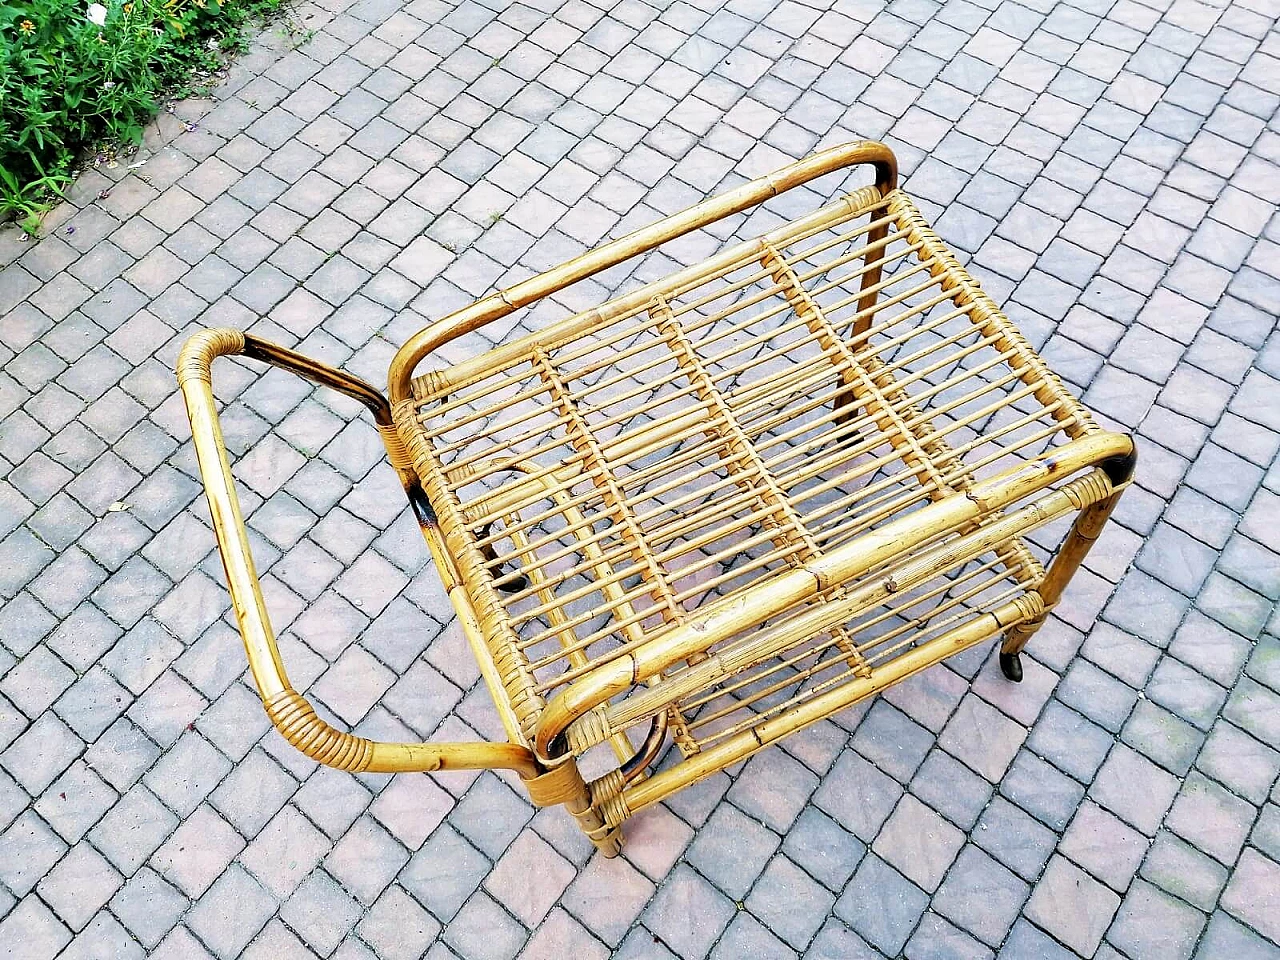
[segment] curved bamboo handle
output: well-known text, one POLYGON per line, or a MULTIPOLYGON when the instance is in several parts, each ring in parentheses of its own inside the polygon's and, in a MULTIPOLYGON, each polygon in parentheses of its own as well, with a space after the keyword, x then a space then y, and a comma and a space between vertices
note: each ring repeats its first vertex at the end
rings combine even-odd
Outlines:
POLYGON ((211 384, 211 362, 218 356, 244 354, 281 366, 365 401, 380 422, 378 400, 385 410, 386 402, 374 387, 348 374, 235 330, 223 328, 198 332, 185 343, 175 369, 191 424, 193 440, 237 621, 255 682, 270 720, 289 743, 316 761, 350 772, 396 772, 502 768, 514 770, 527 780, 540 773, 530 750, 520 744, 475 742, 450 744, 396 743, 373 741, 337 730, 320 718, 307 700, 293 690, 282 663, 257 576, 219 422, 211 384))
POLYGON ((897 158, 887 146, 875 141, 856 141, 826 149, 720 195, 708 199, 618 239, 591 250, 558 267, 489 296, 442 319, 411 337, 396 354, 390 366, 388 391, 393 404, 410 397, 412 373, 420 361, 443 342, 476 329, 567 286, 685 234, 752 207, 828 173, 857 164, 871 164, 875 169, 877 187, 883 196, 897 188, 897 158))

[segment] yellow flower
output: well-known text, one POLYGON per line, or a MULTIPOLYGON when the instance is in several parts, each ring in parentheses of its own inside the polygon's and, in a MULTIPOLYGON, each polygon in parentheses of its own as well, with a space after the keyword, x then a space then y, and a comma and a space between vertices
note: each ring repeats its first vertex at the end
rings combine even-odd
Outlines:
POLYGON ((123 6, 123 12, 127 14, 132 12, 133 8, 133 3, 125 3, 123 6))
POLYGON ((21 23, 19 28, 22 33, 29 35, 35 31, 35 25, 30 19, 24 19, 21 23))

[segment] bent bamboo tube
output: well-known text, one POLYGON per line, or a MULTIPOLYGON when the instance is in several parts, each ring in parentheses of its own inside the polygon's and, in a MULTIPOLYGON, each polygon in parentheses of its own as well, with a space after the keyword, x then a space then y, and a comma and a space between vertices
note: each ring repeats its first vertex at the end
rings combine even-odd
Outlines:
POLYGON ((792 188, 836 170, 858 164, 872 164, 876 172, 876 188, 883 197, 897 187, 896 159, 887 146, 873 141, 856 141, 827 149, 674 214, 607 244, 593 249, 553 269, 498 292, 448 316, 410 337, 393 358, 389 372, 389 396, 393 405, 409 397, 414 368, 428 353, 454 337, 468 333, 569 285, 622 262, 680 236, 757 205, 792 188))
MULTIPOLYGON (((271 721, 288 742, 316 761, 352 772, 398 772, 504 768, 515 771, 527 780, 541 772, 529 749, 516 743, 397 743, 374 741, 337 730, 318 716, 309 702, 292 688, 280 656, 252 558, 238 498, 235 491, 211 385, 211 364, 217 356, 248 353, 291 370, 298 364, 297 355, 231 329, 211 329, 193 335, 183 347, 177 365, 178 380, 191 424, 193 439, 233 605, 253 677, 271 721)), ((327 385, 343 384, 355 390, 372 387, 333 368, 300 357, 322 376, 309 376, 327 385)))

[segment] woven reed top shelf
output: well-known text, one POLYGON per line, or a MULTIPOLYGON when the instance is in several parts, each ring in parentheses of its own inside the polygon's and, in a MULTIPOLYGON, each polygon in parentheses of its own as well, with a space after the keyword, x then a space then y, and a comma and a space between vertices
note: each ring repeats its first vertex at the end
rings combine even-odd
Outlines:
MULTIPOLYGON (((444 370, 413 380, 413 418, 399 424, 452 551, 470 565, 466 580, 523 727, 534 723, 544 699, 609 662, 638 651, 697 612, 784 573, 817 563, 892 521, 1096 427, 936 238, 905 193, 865 187, 814 213, 679 273, 444 370)), ((640 695, 617 716, 635 722, 680 700, 690 709, 689 748, 727 735, 880 661, 1024 591, 1044 575, 1038 560, 1013 537, 997 550, 904 593, 893 603, 791 646, 784 636, 787 618, 846 593, 844 583, 825 583, 816 595, 762 610, 761 620, 713 648, 658 667, 655 677, 697 670, 700 657, 749 649, 752 669, 708 690, 691 678, 640 695), (758 659, 763 635, 778 635, 773 656, 758 659)))

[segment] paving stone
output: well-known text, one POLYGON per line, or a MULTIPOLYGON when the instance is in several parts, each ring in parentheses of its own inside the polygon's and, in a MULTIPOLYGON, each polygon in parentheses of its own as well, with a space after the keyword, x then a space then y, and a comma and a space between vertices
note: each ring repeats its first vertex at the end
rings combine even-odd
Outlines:
POLYGON ((15 895, 22 897, 36 887, 41 878, 66 852, 67 846, 40 818, 30 811, 25 811, 0 836, 0 879, 15 895))
POLYGON ((1205 735, 1173 714, 1148 700, 1142 699, 1138 703, 1121 733, 1122 740, 1162 767, 1180 776, 1186 774, 1203 744, 1205 735))
POLYGON ((446 825, 438 829, 411 859, 402 872, 399 882, 440 920, 449 921, 478 887, 490 868, 489 862, 455 830, 446 825))
POLYGON ((655 888, 653 883, 620 858, 608 859, 597 856, 591 859, 567 890, 562 901, 566 909, 612 946, 619 943, 650 898, 655 888))
POLYGON ((871 842, 889 815, 902 791, 894 781, 874 768, 871 764, 854 754, 845 752, 814 794, 814 803, 864 842, 871 842))
POLYGON ((1166 821, 1169 827, 1194 845, 1227 864, 1234 862, 1256 815, 1256 810, 1249 804, 1198 773, 1194 771, 1184 783, 1166 821))
POLYGON ((740 913, 734 920, 710 956, 716 958, 747 956, 766 958, 795 957, 795 953, 750 914, 740 913))
POLYGON ((1093 804, 1087 803, 1080 807, 1058 846, 1059 851, 1119 892, 1124 892, 1147 851, 1148 841, 1113 815, 1093 804))
POLYGON ((872 846, 872 850, 922 888, 931 893, 936 890, 956 854, 964 843, 964 835, 913 796, 907 793, 901 799, 872 846))
POLYGON ((281 918, 299 932, 300 936, 314 949, 323 954, 330 954, 357 922, 361 912, 358 903, 343 891, 341 887, 323 872, 318 872, 306 879, 281 908, 281 918))
MULTIPOLYGON (((419 960, 441 929, 439 924, 401 889, 393 886, 383 894, 359 923, 356 929, 358 934, 376 950, 378 956, 391 960, 419 960)), ((567 944, 567 937, 560 941, 567 944)))
POLYGON ((138 940, 148 947, 154 947, 175 924, 188 905, 186 897, 169 885, 152 870, 144 868, 132 877, 111 899, 112 911, 138 940))
POLYGON ((0 921, 0 934, 7 943, 21 944, 25 954, 35 960, 52 960, 72 939, 72 935, 58 919, 55 914, 34 895, 27 896, 0 921))
POLYGON ((1276 881, 1280 870, 1276 863, 1251 849, 1243 852, 1221 901, 1224 909, 1253 926, 1273 941, 1277 940, 1277 926, 1275 920, 1276 881))
POLYGON ((469 900, 444 932, 444 940, 462 956, 475 957, 479 960, 496 960, 514 957, 526 939, 526 932, 488 896, 482 893, 469 900))
POLYGON ((798 950, 807 945, 819 929, 835 902, 835 898, 786 857, 778 856, 771 863, 757 882, 746 902, 747 908, 776 935, 798 950))
POLYGON ((1148 684, 1147 693, 1149 697, 1200 728, 1207 729, 1221 708, 1226 698, 1227 692, 1173 658, 1164 658, 1148 684))
POLYGON ((978 773, 993 782, 1001 779, 1025 737, 1025 731, 1014 722, 971 694, 963 700, 939 738, 939 744, 978 773))
POLYGON ((1255 804, 1261 803, 1280 772, 1280 754, 1223 720, 1218 720, 1196 762, 1199 769, 1228 787, 1236 793, 1255 804))
POLYGON ((991 951, 966 933, 935 914, 927 913, 909 942, 903 954, 911 960, 927 960, 946 957, 961 958, 983 958, 992 956, 991 951))
POLYGON ((688 845, 693 836, 693 831, 682 821, 663 807, 652 807, 634 821, 635 835, 644 839, 626 854, 632 863, 656 881, 667 874, 688 845))
POLYGON ((1228 870, 1172 834, 1162 831, 1156 838, 1141 869, 1142 876, 1164 890, 1204 910, 1211 910, 1228 878, 1228 870))
POLYGON ((125 795, 90 832, 89 838, 96 848, 107 856, 122 874, 130 877, 180 822, 143 785, 137 785, 125 795))
POLYGON ((760 753, 749 762, 743 776, 729 792, 729 799, 750 815, 757 817, 776 830, 784 831, 791 825, 818 783, 818 778, 786 754, 771 752, 760 753))
POLYGON ((1090 791, 1090 796, 1148 836, 1154 835, 1162 817, 1171 805, 1178 786, 1176 779, 1123 745, 1116 745, 1101 769, 1090 791), (1135 794, 1127 785, 1140 780, 1147 785, 1143 792, 1135 794))
POLYGON ((224 870, 245 844, 233 828, 207 805, 201 805, 152 856, 150 863, 162 876, 193 899, 200 897, 224 870))
POLYGON ((1024 879, 1031 881, 1039 876, 1057 841, 1056 836, 1017 807, 996 796, 984 812, 973 835, 974 842, 1024 879))
POLYGON ((117 800, 117 793, 81 761, 75 761, 62 776, 55 780, 35 804, 35 810, 67 843, 76 843, 117 800))
POLYGON ((1280 956, 1280 948, 1270 943, 1221 912, 1215 912, 1210 919, 1195 956, 1198 960, 1215 956, 1229 956, 1247 958, 1251 960, 1264 960, 1280 956))
POLYGON ((32 795, 38 795, 63 772, 84 749, 84 744, 71 730, 50 712, 45 712, 38 718, 0 754, 0 765, 32 795))
POLYGON ((1012 873, 973 846, 967 846, 960 854, 934 900, 934 909, 991 946, 996 946, 1003 940, 1027 897, 1029 886, 1012 873))
POLYGON ((837 960, 837 958, 853 958, 853 960, 876 960, 883 955, 847 926, 837 920, 829 920, 804 956, 816 960, 837 960))
POLYGON ((893 955, 900 951, 929 903, 927 895, 874 855, 870 854, 865 857, 834 907, 835 914, 850 925, 865 940, 883 952, 893 955))
POLYGON ((274 897, 282 899, 288 896, 311 871, 328 850, 329 846, 321 832, 291 806, 285 806, 261 831, 240 856, 240 861, 274 897))
POLYGON ((1029 960, 1033 958, 1059 960, 1066 960, 1080 955, 1066 949, 1024 919, 1020 919, 1013 927, 1009 936, 999 955, 1004 960, 1029 960))
POLYGON ((1108 934, 1108 940, 1133 958, 1189 957, 1205 923, 1205 916, 1198 911, 1139 880, 1124 901, 1108 934))
MULTIPOLYGON (((1058 701, 1054 700, 1049 703, 1040 719, 1036 724, 1028 741, 1028 746, 1038 755, 1049 760, 1061 769, 1082 781, 1091 779, 1103 761, 1111 746, 1112 738, 1106 731, 1058 701)), ((1086 643, 1086 652, 1094 636, 1104 632, 1105 625, 1100 624, 1086 643)))
POLYGON ((1026 915, 1079 954, 1092 955, 1098 946, 1121 902, 1118 896, 1061 857, 1054 856, 1026 906, 1026 915))
POLYGON ((62 956, 72 960, 87 960, 94 957, 111 956, 126 958, 140 958, 145 956, 144 952, 123 927, 107 913, 99 913, 75 939, 62 956))
POLYGON ((810 808, 805 811, 784 842, 784 849, 790 858, 830 889, 839 891, 848 880, 865 852, 865 845, 844 830, 831 819, 815 809, 810 808))
POLYGON ((1064 829, 1072 813, 1084 795, 1084 788, 1045 762, 1023 750, 1000 785, 1001 793, 1054 830, 1064 829))
MULTIPOLYGON (((741 813, 734 806, 720 806, 697 832, 686 855, 687 861, 725 893, 736 900, 744 898, 778 847, 781 839, 772 831, 741 813)), ((835 832, 849 836, 836 825, 835 832)))
POLYGON ((73 931, 80 931, 107 902, 124 881, 111 865, 89 844, 76 844, 40 882, 35 889, 45 901, 73 931))
POLYGON ((184 922, 220 957, 239 955, 246 945, 258 932, 276 909, 275 903, 268 893, 247 873, 237 865, 232 865, 201 898, 190 911, 184 922))

